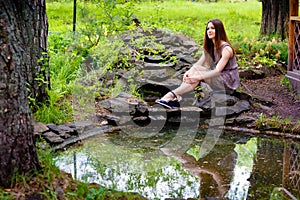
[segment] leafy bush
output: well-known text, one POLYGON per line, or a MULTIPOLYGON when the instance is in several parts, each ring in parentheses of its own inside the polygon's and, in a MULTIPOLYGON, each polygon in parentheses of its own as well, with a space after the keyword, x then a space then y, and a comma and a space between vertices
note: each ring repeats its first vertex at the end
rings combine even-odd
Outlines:
POLYGON ((0 199, 3 200, 11 200, 15 199, 14 196, 10 195, 4 191, 0 189, 0 199))
POLYGON ((287 63, 288 55, 288 45, 286 41, 282 41, 274 39, 270 40, 264 39, 266 38, 256 39, 249 39, 245 38, 243 41, 234 43, 234 46, 237 51, 239 55, 239 65, 243 68, 248 68, 248 67, 261 65, 266 66, 276 66, 278 62, 285 63, 287 63))
POLYGON ((74 85, 74 81, 78 78, 78 72, 84 64, 93 48, 104 44, 105 38, 131 28, 133 24, 131 17, 134 7, 132 3, 127 1, 119 0, 118 2, 114 1, 86 1, 77 3, 78 10, 77 31, 71 33, 70 28, 72 20, 72 1, 52 1, 47 9, 50 27, 50 33, 48 38, 49 44, 49 49, 51 77, 51 90, 48 91, 49 99, 45 104, 39 106, 38 110, 34 114, 37 121, 41 121, 47 123, 55 123, 57 124, 72 120, 72 109, 71 100, 74 85))
POLYGON ((259 56, 264 56, 271 59, 276 60, 281 60, 285 62, 287 61, 288 51, 287 41, 281 41, 274 39, 273 39, 270 41, 262 40, 250 43, 252 46, 250 52, 250 54, 254 55, 259 54, 259 56))

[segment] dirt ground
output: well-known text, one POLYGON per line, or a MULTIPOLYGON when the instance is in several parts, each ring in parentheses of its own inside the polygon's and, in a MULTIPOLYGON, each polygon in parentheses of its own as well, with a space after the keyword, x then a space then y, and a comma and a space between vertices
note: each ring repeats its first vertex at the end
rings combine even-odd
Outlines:
POLYGON ((262 108, 253 108, 252 112, 260 112, 269 117, 275 116, 279 116, 283 119, 288 118, 295 122, 300 121, 300 100, 296 100, 295 95, 289 90, 287 86, 284 82, 284 75, 275 75, 277 76, 272 76, 254 80, 241 80, 241 86, 242 90, 246 92, 270 101, 272 103, 262 108))

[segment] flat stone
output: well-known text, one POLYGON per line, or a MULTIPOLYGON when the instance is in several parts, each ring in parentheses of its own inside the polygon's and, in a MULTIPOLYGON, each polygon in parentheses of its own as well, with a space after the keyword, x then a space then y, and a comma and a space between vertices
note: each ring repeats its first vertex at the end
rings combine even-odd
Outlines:
POLYGON ((76 135, 77 133, 77 131, 76 131, 72 128, 64 124, 58 126, 59 131, 60 135, 62 133, 64 133, 72 135, 76 135))
POLYGON ((164 63, 146 63, 145 62, 144 67, 150 69, 154 69, 163 68, 161 69, 166 68, 172 68, 176 65, 172 63, 162 64, 164 63))
POLYGON ((171 79, 163 80, 164 81, 156 80, 147 80, 144 82, 150 84, 154 85, 163 86, 167 88, 172 89, 177 87, 179 87, 177 86, 181 84, 181 80, 176 78, 177 79, 173 78, 169 78, 171 79))
POLYGON ((157 63, 165 61, 163 60, 165 59, 161 56, 153 56, 145 55, 144 60, 146 62, 153 63, 157 63))
POLYGON ((166 116, 162 115, 151 115, 148 117, 152 120, 157 121, 165 121, 167 119, 166 116))
POLYGON ((81 121, 77 121, 73 124, 76 130, 79 135, 86 131, 90 130, 96 127, 96 124, 93 122, 89 120, 83 120, 81 121))
POLYGON ((184 107, 180 108, 181 111, 192 112, 200 112, 198 113, 203 112, 203 109, 198 107, 194 107, 190 106, 191 107, 184 107))
POLYGON ((34 135, 40 135, 45 132, 49 131, 49 128, 44 124, 40 122, 38 122, 34 124, 34 135))
POLYGON ((47 127, 52 131, 58 134, 59 133, 59 129, 58 126, 52 123, 48 124, 47 123, 47 127))
POLYGON ((212 96, 213 99, 216 105, 224 105, 231 106, 238 102, 240 100, 236 97, 231 95, 219 93, 214 93, 212 96))
POLYGON ((256 119, 256 118, 249 116, 239 116, 237 117, 236 117, 235 121, 239 124, 251 123, 257 120, 256 119))
POLYGON ((236 104, 232 106, 216 107, 215 115, 218 116, 224 116, 236 114, 240 114, 242 112, 246 111, 250 109, 250 104, 249 102, 244 100, 241 100, 236 103, 236 104))
POLYGON ((64 139, 62 138, 57 134, 51 131, 44 133, 43 136, 47 142, 51 143, 52 144, 58 144, 64 142, 64 139))

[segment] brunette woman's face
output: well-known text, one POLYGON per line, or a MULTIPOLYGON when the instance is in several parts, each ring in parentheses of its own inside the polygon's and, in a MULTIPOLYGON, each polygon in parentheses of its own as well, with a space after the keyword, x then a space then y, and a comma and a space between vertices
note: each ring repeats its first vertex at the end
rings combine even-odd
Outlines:
POLYGON ((215 28, 212 22, 209 22, 207 25, 206 29, 208 38, 210 39, 214 39, 215 37, 215 28))

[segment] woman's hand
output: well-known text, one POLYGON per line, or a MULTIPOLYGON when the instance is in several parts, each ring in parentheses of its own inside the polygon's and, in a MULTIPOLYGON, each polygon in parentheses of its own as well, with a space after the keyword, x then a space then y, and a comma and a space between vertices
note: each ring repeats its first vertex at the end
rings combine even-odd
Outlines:
POLYGON ((192 84, 200 81, 202 79, 198 79, 202 76, 199 76, 199 72, 195 70, 192 68, 186 72, 183 77, 183 82, 190 84, 192 84))

